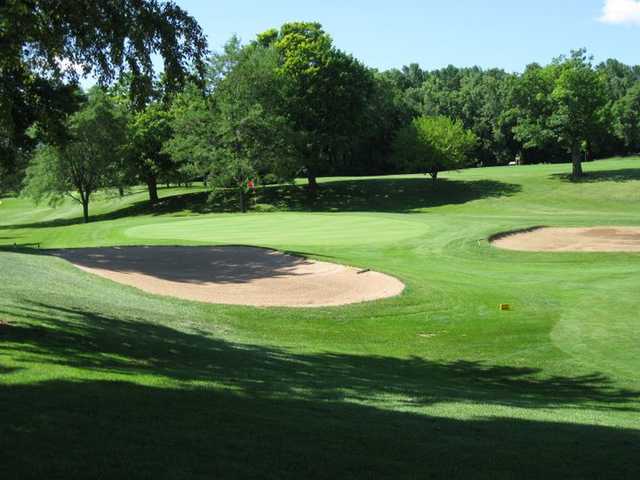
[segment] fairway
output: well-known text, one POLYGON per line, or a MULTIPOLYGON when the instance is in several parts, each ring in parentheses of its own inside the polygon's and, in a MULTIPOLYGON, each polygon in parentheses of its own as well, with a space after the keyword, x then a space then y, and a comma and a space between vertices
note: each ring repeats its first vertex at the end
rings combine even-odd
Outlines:
POLYGON ((122 199, 102 192, 92 206, 96 221, 82 225, 81 212, 72 202, 53 209, 18 198, 3 198, 0 207, 0 478, 123 478, 129 475, 154 478, 264 477, 271 478, 426 478, 430 475, 443 478, 638 478, 640 470, 640 252, 526 252, 495 248, 488 239, 496 233, 545 225, 560 227, 640 226, 640 158, 624 158, 585 163, 585 182, 567 181, 567 164, 469 169, 444 173, 436 188, 424 175, 321 179, 317 202, 270 203, 275 187, 259 189, 256 200, 266 211, 241 214, 205 210, 201 187, 160 190, 162 209, 144 209, 144 192, 136 189, 122 199), (209 304, 151 294, 80 270, 63 259, 48 255, 50 249, 112 246, 117 245, 247 245, 276 248, 317 260, 384 272, 407 285, 401 295, 377 301, 331 308, 263 308, 209 304), (352 209, 335 211, 346 191, 352 198, 352 209), (511 311, 499 311, 501 303, 511 304, 511 311))

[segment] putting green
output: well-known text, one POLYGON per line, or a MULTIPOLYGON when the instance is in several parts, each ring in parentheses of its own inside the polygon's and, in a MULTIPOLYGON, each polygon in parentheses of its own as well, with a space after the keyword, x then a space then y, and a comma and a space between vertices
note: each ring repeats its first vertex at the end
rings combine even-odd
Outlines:
POLYGON ((132 239, 189 241, 213 244, 249 244, 266 246, 281 245, 291 246, 310 245, 348 245, 374 242, 379 243, 392 242, 425 234, 429 228, 422 218, 413 220, 404 215, 384 214, 321 214, 299 213, 273 213, 265 214, 217 216, 204 219, 177 219, 172 221, 131 227, 124 231, 125 236, 132 239))

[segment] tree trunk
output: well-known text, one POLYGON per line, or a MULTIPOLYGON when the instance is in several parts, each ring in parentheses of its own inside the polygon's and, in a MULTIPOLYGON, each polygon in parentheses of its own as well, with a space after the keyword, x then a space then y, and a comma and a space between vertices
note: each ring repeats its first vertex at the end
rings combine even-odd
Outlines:
POLYGON ((580 178, 583 174, 581 162, 581 149, 579 143, 575 143, 572 147, 571 151, 572 161, 572 178, 580 178))
POLYGON ((240 210, 243 214, 247 211, 246 200, 246 193, 243 188, 240 188, 239 190, 240 210))
POLYGON ((435 185, 437 181, 438 171, 432 171, 430 173, 432 180, 433 185, 435 185))
POLYGON ((318 187, 316 176, 315 174, 310 171, 309 171, 307 176, 308 182, 308 190, 310 193, 314 193, 317 191, 318 187))
POLYGON ((89 223, 89 199, 82 196, 83 217, 83 222, 85 223, 89 223))
POLYGON ((120 198, 122 198, 124 195, 124 190, 123 186, 118 186, 118 193, 120 198))
POLYGON ((147 183, 150 203, 157 203, 159 199, 158 197, 157 184, 157 179, 155 175, 149 175, 147 178, 147 183))

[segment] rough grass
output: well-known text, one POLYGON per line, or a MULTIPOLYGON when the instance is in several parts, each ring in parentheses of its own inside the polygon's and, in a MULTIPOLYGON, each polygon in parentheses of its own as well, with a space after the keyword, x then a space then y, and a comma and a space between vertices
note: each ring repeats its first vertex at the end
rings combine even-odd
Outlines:
POLYGON ((92 205, 95 222, 82 226, 78 207, 69 203, 55 210, 5 197, 0 205, 0 355, 0 478, 429 478, 637 478, 640 473, 640 295, 640 254, 526 253, 496 250, 485 239, 498 232, 533 226, 640 225, 640 159, 616 159, 587 164, 588 180, 576 183, 566 180, 567 164, 452 171, 435 190, 425 176, 325 179, 314 202, 296 185, 261 189, 255 201, 267 213, 231 214, 225 199, 207 203, 204 189, 164 189, 162 205, 149 209, 140 190, 121 199, 105 194, 92 205), (261 309, 200 304, 149 295, 81 272, 61 260, 46 255, 46 248, 135 244, 208 244, 239 243, 275 247, 388 272, 401 278, 409 287, 401 297, 367 304, 315 310, 261 309), (498 303, 511 303, 513 311, 499 312, 498 303))

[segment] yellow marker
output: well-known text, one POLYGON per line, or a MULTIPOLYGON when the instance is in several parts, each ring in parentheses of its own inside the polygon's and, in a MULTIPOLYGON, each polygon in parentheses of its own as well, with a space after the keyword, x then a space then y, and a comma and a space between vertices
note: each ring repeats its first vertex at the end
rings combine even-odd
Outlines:
POLYGON ((499 304, 499 309, 502 311, 506 311, 511 310, 511 305, 509 304, 499 304))

